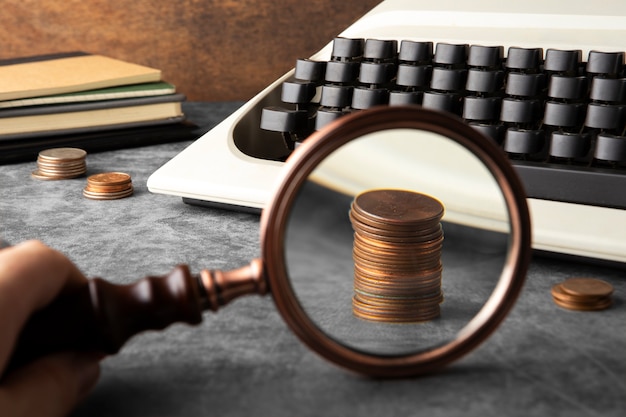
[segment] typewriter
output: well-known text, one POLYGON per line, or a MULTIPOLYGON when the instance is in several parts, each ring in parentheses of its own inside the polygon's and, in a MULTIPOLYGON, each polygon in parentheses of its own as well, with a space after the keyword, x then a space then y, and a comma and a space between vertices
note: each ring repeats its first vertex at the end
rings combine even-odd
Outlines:
POLYGON ((294 69, 278 79, 153 174, 148 181, 149 191, 182 197, 186 203, 225 207, 240 210, 261 210, 268 201, 288 150, 314 130, 345 114, 378 105, 414 104, 455 113, 501 146, 525 184, 533 223, 533 247, 538 250, 618 263, 626 263, 626 84, 624 65, 626 46, 626 3, 620 1, 592 2, 528 1, 523 2, 481 1, 466 2, 448 1, 385 0, 337 36, 313 56, 294 61, 294 69))

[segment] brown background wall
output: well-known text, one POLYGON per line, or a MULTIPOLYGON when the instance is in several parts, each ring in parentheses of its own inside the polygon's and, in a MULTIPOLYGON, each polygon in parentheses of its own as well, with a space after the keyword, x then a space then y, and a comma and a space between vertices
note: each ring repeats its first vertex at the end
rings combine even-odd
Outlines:
POLYGON ((166 80, 175 84, 191 100, 206 101, 247 100, 293 66, 297 58, 310 56, 340 32, 379 2, 379 0, 179 0, 171 1, 149 0, 3 0, 0 13, 0 59, 56 52, 80 50, 101 54, 162 69, 166 80))

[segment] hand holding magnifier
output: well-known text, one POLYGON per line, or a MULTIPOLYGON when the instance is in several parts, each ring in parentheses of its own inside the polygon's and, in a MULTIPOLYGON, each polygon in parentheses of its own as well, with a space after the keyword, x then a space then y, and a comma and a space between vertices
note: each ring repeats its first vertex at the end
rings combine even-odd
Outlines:
MULTIPOLYGON (((236 271, 203 270, 197 276, 181 265, 166 277, 147 277, 131 285, 115 285, 97 278, 75 292, 64 294, 29 321, 16 348, 15 364, 52 351, 78 349, 116 353, 131 336, 147 329, 161 329, 174 322, 201 323, 203 310, 216 310, 241 295, 271 293, 277 307, 287 324, 307 346, 336 364, 367 375, 389 377, 415 375, 439 369, 472 350, 489 336, 510 310, 522 286, 530 256, 530 221, 524 191, 516 174, 500 150, 486 138, 456 118, 417 107, 384 107, 347 115, 309 137, 287 160, 282 181, 261 218, 261 258, 236 271), (365 244, 355 250, 355 234, 350 221, 350 208, 355 196, 376 189, 403 190, 432 196, 443 204, 440 289, 442 294, 441 310, 437 317, 405 323, 368 320, 354 314, 352 302, 355 296, 355 255, 365 244)), ((384 246, 363 262, 376 261, 387 253, 384 246)), ((408 306, 416 300, 403 300, 403 292, 393 295, 408 306)), ((394 230, 387 237, 398 247, 394 230)), ((412 263, 410 256, 401 262, 412 263)), ((430 283, 411 284, 429 287, 430 283)), ((402 281, 394 289, 405 287, 402 281)))

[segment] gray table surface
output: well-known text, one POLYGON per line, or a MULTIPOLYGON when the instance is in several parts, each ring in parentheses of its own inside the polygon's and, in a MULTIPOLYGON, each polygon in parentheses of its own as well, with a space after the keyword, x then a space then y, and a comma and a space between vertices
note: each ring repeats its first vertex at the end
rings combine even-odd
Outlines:
MULTIPOLYGON (((248 297, 237 300, 216 314, 206 313, 204 323, 196 327, 176 325, 162 332, 149 332, 133 338, 119 355, 105 359, 101 379, 91 396, 75 411, 74 416, 350 416, 354 415, 503 416, 623 416, 626 410, 626 319, 624 299, 626 280, 624 269, 535 256, 523 292, 514 309, 495 334, 473 352, 440 373, 424 377, 396 380, 377 380, 355 375, 324 361, 301 344, 282 321, 270 297, 248 297), (553 284, 571 276, 591 276, 607 280, 615 286, 614 305, 610 310, 593 313, 566 311, 551 302, 550 289, 553 284)), ((135 196, 116 201, 93 201, 81 197, 85 179, 45 182, 30 178, 35 162, 0 166, 0 235, 12 243, 37 238, 67 254, 89 276, 99 276, 121 284, 131 282, 144 276, 166 274, 175 264, 187 263, 194 272, 204 268, 235 268, 260 255, 258 215, 185 205, 178 197, 153 194, 146 189, 147 177, 190 143, 184 142, 92 154, 88 156, 88 174, 106 171, 125 171, 133 176, 135 196)), ((238 103, 188 103, 185 108, 189 118, 209 129, 236 108, 238 103)))

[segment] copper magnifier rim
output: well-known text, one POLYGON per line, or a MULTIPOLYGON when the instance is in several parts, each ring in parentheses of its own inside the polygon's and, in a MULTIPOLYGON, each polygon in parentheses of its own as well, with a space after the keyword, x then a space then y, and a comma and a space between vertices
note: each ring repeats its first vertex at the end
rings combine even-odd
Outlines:
POLYGON ((261 246, 266 276, 277 308, 287 324, 306 345, 323 357, 345 368, 363 374, 378 377, 401 377, 432 373, 467 354, 488 338, 510 311, 522 289, 531 255, 531 226, 525 191, 519 178, 501 150, 485 136, 455 116, 417 106, 384 106, 354 113, 340 118, 313 134, 293 152, 285 164, 282 181, 275 191, 273 199, 264 210, 261 219, 261 246), (312 172, 326 157, 343 145, 366 134, 389 129, 412 129, 432 132, 446 137, 465 147, 484 163, 501 189, 508 211, 510 222, 509 251, 499 280, 492 294, 478 314, 448 343, 424 351, 394 356, 366 353, 348 347, 333 339, 320 330, 307 315, 297 300, 289 279, 286 267, 284 240, 289 214, 299 190, 312 172))

